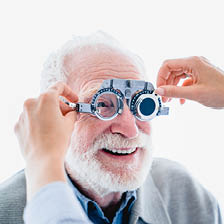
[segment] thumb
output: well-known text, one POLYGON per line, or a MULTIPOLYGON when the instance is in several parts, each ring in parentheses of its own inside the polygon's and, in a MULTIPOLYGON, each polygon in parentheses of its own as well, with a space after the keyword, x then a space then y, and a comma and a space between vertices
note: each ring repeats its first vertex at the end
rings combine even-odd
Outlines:
POLYGON ((68 112, 65 116, 65 117, 68 122, 73 124, 74 126, 74 124, 77 119, 77 112, 75 111, 72 111, 68 112))
POLYGON ((179 98, 192 99, 195 94, 194 87, 192 86, 182 86, 168 85, 164 85, 166 86, 161 86, 157 89, 155 90, 155 94, 156 93, 162 96, 175 98, 179 98))

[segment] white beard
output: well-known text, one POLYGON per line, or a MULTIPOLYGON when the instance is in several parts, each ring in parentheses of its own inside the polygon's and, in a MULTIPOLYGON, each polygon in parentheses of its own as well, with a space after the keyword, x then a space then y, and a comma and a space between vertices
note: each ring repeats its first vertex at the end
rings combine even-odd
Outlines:
POLYGON ((99 195, 103 196, 112 192, 123 192, 137 189, 142 185, 146 178, 151 167, 152 163, 152 150, 151 137, 139 131, 138 137, 134 139, 129 139, 125 138, 118 134, 104 134, 96 138, 92 146, 87 149, 85 141, 82 137, 78 137, 77 132, 74 131, 71 139, 71 143, 65 160, 65 164, 67 171, 71 178, 83 188, 87 190, 91 189, 99 195), (99 149, 106 148, 133 148, 138 147, 145 151, 145 156, 141 162, 141 166, 139 170, 134 169, 131 164, 120 164, 118 168, 122 171, 118 173, 106 170, 102 163, 98 161, 96 157, 96 153, 99 149))

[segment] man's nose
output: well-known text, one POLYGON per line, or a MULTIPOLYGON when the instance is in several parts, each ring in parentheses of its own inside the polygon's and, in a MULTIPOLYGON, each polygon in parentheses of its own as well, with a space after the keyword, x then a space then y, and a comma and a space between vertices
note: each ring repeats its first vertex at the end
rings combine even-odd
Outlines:
POLYGON ((138 128, 136 124, 136 119, 130 110, 126 103, 124 103, 124 106, 122 114, 119 114, 115 119, 114 117, 113 122, 111 126, 111 132, 120 134, 127 138, 134 138, 138 136, 138 132, 139 132, 138 128))

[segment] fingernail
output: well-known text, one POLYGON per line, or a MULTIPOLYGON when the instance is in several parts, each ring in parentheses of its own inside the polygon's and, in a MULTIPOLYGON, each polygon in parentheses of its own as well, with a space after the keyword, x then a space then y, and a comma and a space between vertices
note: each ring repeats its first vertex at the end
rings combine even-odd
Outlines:
POLYGON ((156 93, 160 95, 163 96, 165 92, 163 88, 159 88, 155 90, 155 94, 156 93))
POLYGON ((165 103, 169 100, 168 99, 167 97, 162 97, 162 102, 165 103))

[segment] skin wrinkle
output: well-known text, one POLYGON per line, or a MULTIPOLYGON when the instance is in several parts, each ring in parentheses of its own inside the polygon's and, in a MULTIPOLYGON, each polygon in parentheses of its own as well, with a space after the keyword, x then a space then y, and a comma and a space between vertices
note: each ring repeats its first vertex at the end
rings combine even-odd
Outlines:
MULTIPOLYGON (((139 79, 137 77, 139 76, 137 72, 133 71, 127 71, 106 69, 104 68, 105 69, 100 69, 93 71, 86 70, 84 74, 77 72, 84 80, 85 78, 85 81, 81 82, 78 89, 82 94, 79 95, 83 95, 84 90, 90 88, 91 88, 91 82, 95 82, 94 83, 94 86, 97 85, 99 90, 99 86, 102 84, 103 80, 108 79, 108 76, 112 76, 115 78, 121 78, 121 74, 123 79, 130 76, 136 76, 136 78, 135 77, 131 79, 139 79), (96 74, 100 77, 97 77, 93 80, 91 81, 91 77, 97 76, 96 75, 96 74)), ((75 77, 76 77, 75 73, 74 76, 75 77)), ((76 78, 76 82, 78 81, 76 78)), ((73 89, 77 89, 77 86, 76 88, 73 89)))
POLYGON ((99 68, 93 71, 87 71, 86 74, 92 74, 96 73, 101 74, 101 73, 105 75, 115 75, 119 77, 119 76, 124 74, 125 75, 130 75, 138 73, 136 72, 138 71, 125 70, 120 69, 119 71, 111 68, 106 67, 108 68, 106 69, 99 69, 99 68))
MULTIPOLYGON (((138 188, 143 182, 147 175, 151 165, 152 148, 150 142, 150 127, 149 122, 143 122, 136 119, 125 102, 123 113, 110 121, 103 121, 89 114, 78 114, 78 119, 75 124, 70 147, 66 156, 66 169, 74 182, 79 185, 86 196, 94 200, 104 209, 110 208, 111 203, 118 204, 123 192, 132 189, 138 188), (100 150, 105 144, 112 148, 121 147, 125 144, 136 144, 140 147, 140 142, 142 145, 133 157, 132 162, 124 162, 118 161, 109 157, 100 150)), ((105 51, 101 55, 90 52, 90 57, 83 57, 82 52, 78 54, 64 64, 69 64, 74 62, 72 70, 68 79, 68 85, 79 95, 79 102, 88 102, 85 100, 90 100, 99 88, 103 80, 115 78, 130 79, 141 79, 140 73, 129 58, 116 52, 110 52, 110 57, 105 57, 105 51), (110 58, 111 63, 108 63, 107 58, 110 58)))
MULTIPOLYGON (((106 61, 104 57, 104 61, 96 63, 98 64, 96 65, 91 64, 93 63, 86 63, 86 60, 88 60, 88 58, 84 60, 79 63, 80 67, 84 68, 83 67, 83 66, 87 67, 89 69, 94 69, 94 68, 107 66, 109 68, 113 69, 118 66, 121 68, 124 67, 125 70, 129 68, 129 69, 133 71, 133 70, 137 71, 135 66, 131 65, 127 63, 120 63, 120 65, 118 61, 118 63, 115 63, 111 61, 106 61)), ((72 70, 71 71, 72 73, 72 70)))
MULTIPOLYGON (((120 75, 124 76, 139 74, 138 69, 134 65, 131 59, 123 55, 118 51, 110 49, 108 58, 108 50, 105 50, 105 46, 103 46, 103 50, 99 52, 95 52, 87 47, 86 50, 88 49, 88 54, 86 55, 83 48, 83 51, 79 51, 78 55, 71 54, 71 55, 65 57, 64 63, 64 67, 66 67, 66 71, 71 74, 68 78, 68 84, 79 82, 80 84, 81 80, 79 79, 85 79, 88 83, 88 77, 92 77, 96 74, 104 74, 103 79, 107 79, 106 75, 113 75, 117 78, 120 78, 120 75), (119 70, 116 69, 119 68, 119 70)), ((78 93, 82 88, 82 84, 74 87, 78 93)), ((137 75, 137 79, 139 76, 137 75)))

